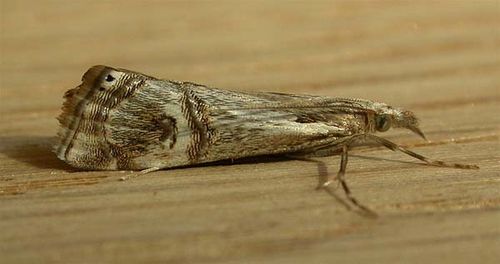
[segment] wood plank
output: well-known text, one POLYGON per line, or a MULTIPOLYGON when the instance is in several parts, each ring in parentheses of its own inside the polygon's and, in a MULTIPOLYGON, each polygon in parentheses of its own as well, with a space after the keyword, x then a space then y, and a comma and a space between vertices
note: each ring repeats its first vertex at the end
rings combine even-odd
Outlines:
POLYGON ((473 262, 496 263, 500 258, 500 115, 500 1, 430 1, 413 3, 408 1, 231 2, 77 1, 70 2, 21 0, 1 2, 0 134, 0 258, 7 263, 168 262, 267 263, 329 263, 335 261, 346 263, 469 263, 473 262), (337 172, 339 157, 318 158, 316 162, 256 159, 242 163, 214 165, 154 172, 123 181, 119 178, 137 174, 129 172, 90 172, 74 170, 59 160, 51 153, 63 91, 78 85, 82 72, 96 63, 137 70, 158 77, 193 81, 223 88, 251 91, 273 91, 371 99, 410 109, 417 113, 430 142, 424 142, 405 131, 388 132, 385 136, 422 154, 448 161, 477 164, 481 170, 461 170, 424 166, 401 154, 378 148, 359 148, 349 161, 347 178, 356 197, 381 215, 376 219, 367 219, 347 210, 326 193, 314 190, 320 176, 337 172))

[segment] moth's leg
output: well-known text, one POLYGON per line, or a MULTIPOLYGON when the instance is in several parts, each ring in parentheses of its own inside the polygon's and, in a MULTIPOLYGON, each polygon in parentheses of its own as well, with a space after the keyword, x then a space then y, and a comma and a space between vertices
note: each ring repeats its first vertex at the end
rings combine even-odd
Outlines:
POLYGON ((161 170, 161 168, 157 167, 151 167, 153 168, 149 168, 142 170, 138 173, 133 172, 135 173, 126 176, 120 177, 120 181, 125 181, 139 176, 140 175, 145 174, 156 171, 161 170))
POLYGON ((323 150, 333 148, 338 149, 339 145, 342 145, 341 160, 340 168, 336 178, 329 180, 322 185, 324 189, 331 193, 332 192, 328 188, 331 183, 338 179, 347 197, 354 205, 373 216, 377 215, 372 211, 358 202, 352 195, 350 190, 345 180, 345 175, 348 158, 348 149, 350 145, 358 140, 358 139, 371 140, 394 151, 398 150, 406 154, 425 162, 430 165, 466 169, 478 169, 479 167, 475 165, 470 165, 451 163, 447 163, 443 161, 430 159, 396 144, 383 138, 369 134, 359 134, 346 138, 340 142, 336 142, 334 146, 327 144, 321 147, 319 147, 315 150, 323 150))
POLYGON ((376 216, 377 214, 365 206, 358 202, 358 201, 352 194, 349 187, 348 186, 344 176, 346 171, 348 160, 348 146, 347 144, 342 146, 341 159, 340 167, 338 172, 336 178, 329 180, 323 184, 323 188, 324 188, 328 191, 329 191, 328 187, 333 181, 338 180, 340 183, 348 200, 363 211, 371 216, 376 216))
POLYGON ((150 168, 144 169, 140 171, 141 174, 145 174, 156 171, 157 171, 162 169, 158 167, 152 167, 150 168))
POLYGON ((339 181, 339 185, 340 183, 346 191, 346 196, 349 192, 350 195, 350 191, 349 189, 345 183, 345 174, 347 166, 348 158, 348 147, 349 146, 345 145, 341 147, 341 158, 340 167, 336 177, 329 177, 331 178, 322 185, 326 186, 330 185, 332 183, 337 180, 339 181))
POLYGON ((310 162, 316 163, 318 167, 318 185, 315 190, 319 190, 322 189, 324 190, 334 198, 341 204, 345 206, 347 210, 351 210, 351 207, 348 202, 341 198, 338 194, 334 192, 328 187, 326 183, 329 179, 330 178, 329 176, 328 169, 326 165, 323 161, 307 158, 303 156, 299 155, 291 155, 293 156, 289 156, 289 157, 300 160, 310 162))
POLYGON ((439 160, 434 160, 426 157, 407 149, 392 142, 388 140, 374 135, 368 134, 359 135, 374 141, 394 151, 398 150, 406 154, 422 161, 430 165, 444 167, 448 167, 464 169, 479 169, 478 165, 472 165, 453 163, 449 163, 439 160))
POLYGON ((285 154, 286 157, 293 159, 307 161, 311 161, 317 163, 319 172, 318 184, 316 188, 317 190, 322 189, 325 185, 330 185, 334 181, 336 181, 336 177, 332 177, 326 170, 326 165, 322 162, 310 158, 318 157, 322 157, 336 155, 341 153, 342 149, 341 147, 328 145, 328 148, 315 148, 305 152, 297 153, 285 154))
POLYGON ((317 189, 323 189, 339 201, 349 210, 351 209, 348 203, 340 199, 337 195, 331 188, 332 183, 338 180, 340 187, 341 185, 347 198, 354 206, 358 207, 365 216, 376 217, 377 214, 359 202, 352 194, 345 180, 345 176, 348 160, 348 150, 349 146, 357 137, 347 138, 341 142, 330 142, 322 146, 312 149, 308 152, 297 154, 288 154, 289 157, 310 161, 307 157, 325 156, 325 154, 331 155, 341 153, 341 161, 339 170, 336 176, 332 177, 327 177, 325 181, 320 180, 319 185, 317 189))

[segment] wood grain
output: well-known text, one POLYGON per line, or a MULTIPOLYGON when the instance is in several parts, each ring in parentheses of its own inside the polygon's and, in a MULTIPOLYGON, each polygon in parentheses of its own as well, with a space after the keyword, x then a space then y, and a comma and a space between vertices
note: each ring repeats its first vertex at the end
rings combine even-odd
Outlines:
POLYGON ((222 263, 332 263, 336 261, 344 263, 499 263, 500 243, 500 1, 433 1, 291 2, 285 1, 223 2, 89 1, 1 1, 0 207, 0 258, 2 263, 109 263, 136 262, 187 263, 207 262, 222 263), (417 113, 430 142, 424 142, 404 131, 387 132, 387 137, 427 156, 454 162, 478 164, 481 170, 461 170, 424 166, 404 155, 379 148, 363 148, 353 152, 348 168, 347 178, 356 197, 380 214, 379 219, 367 219, 347 210, 328 194, 314 190, 320 176, 335 173, 339 164, 339 157, 320 158, 315 161, 257 159, 244 162, 161 171, 139 176, 130 172, 88 172, 74 170, 58 160, 51 151, 63 91, 78 85, 82 72, 96 63, 136 70, 159 77, 193 81, 227 89, 289 92, 371 99, 410 109, 417 113), (119 180, 130 175, 137 176, 125 181, 119 180))

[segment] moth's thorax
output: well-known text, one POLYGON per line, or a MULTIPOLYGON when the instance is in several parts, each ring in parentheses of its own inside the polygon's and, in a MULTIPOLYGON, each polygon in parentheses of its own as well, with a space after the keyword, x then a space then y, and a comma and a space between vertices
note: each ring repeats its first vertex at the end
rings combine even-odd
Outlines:
POLYGON ((333 124, 340 126, 344 128, 346 134, 354 135, 355 134, 367 133, 371 133, 375 132, 375 129, 373 121, 372 114, 362 113, 346 113, 344 114, 335 114, 335 118, 331 120, 333 124))
POLYGON ((139 89, 144 81, 152 78, 147 76, 131 72, 120 71, 115 69, 103 66, 94 66, 85 73, 82 79, 82 84, 77 87, 66 92, 62 112, 58 119, 61 125, 58 134, 59 140, 55 150, 58 157, 63 160, 76 167, 84 168, 113 169, 117 168, 116 160, 113 158, 114 150, 108 143, 105 128, 109 113, 112 109, 131 96, 139 89))

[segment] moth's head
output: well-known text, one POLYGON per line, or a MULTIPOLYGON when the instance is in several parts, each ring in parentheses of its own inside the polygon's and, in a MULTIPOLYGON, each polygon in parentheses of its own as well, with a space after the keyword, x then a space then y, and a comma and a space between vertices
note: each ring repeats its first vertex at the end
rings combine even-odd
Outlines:
POLYGON ((81 84, 75 88, 68 90, 65 94, 62 112, 58 118, 60 124, 60 128, 58 134, 58 142, 55 146, 55 152, 60 159, 76 167, 91 169, 114 169, 112 151, 106 140, 104 127, 109 113, 112 109, 122 101, 131 96, 144 80, 153 78, 138 73, 99 65, 91 68, 83 75, 81 84))
POLYGON ((424 139, 426 139, 424 134, 420 129, 418 120, 414 113, 410 111, 398 108, 394 108, 385 104, 380 103, 376 103, 377 107, 375 108, 374 123, 375 130, 379 132, 384 132, 392 128, 405 128, 410 130, 418 135, 424 139))

